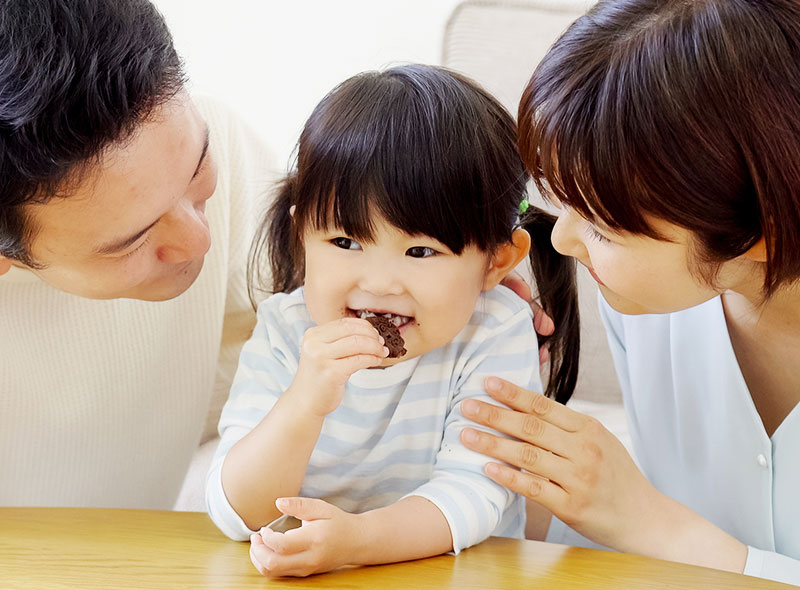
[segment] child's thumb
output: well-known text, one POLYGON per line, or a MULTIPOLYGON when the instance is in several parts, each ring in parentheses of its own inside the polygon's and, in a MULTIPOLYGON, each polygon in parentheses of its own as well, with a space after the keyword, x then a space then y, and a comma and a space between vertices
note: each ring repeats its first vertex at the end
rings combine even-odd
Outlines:
POLYGON ((335 510, 332 505, 322 500, 312 498, 296 497, 276 499, 276 507, 283 513, 305 521, 330 518, 335 510))

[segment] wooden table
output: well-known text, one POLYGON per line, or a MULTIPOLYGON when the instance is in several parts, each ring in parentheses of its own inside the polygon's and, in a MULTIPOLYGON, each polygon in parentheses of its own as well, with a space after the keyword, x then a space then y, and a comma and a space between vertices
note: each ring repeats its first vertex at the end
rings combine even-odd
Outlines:
POLYGON ((526 541, 492 538, 455 556, 446 556, 383 566, 345 569, 308 578, 268 580, 257 573, 250 563, 247 543, 232 542, 220 534, 205 514, 135 510, 41 508, 0 508, 0 587, 4 590, 29 589, 104 589, 259 588, 332 588, 393 590, 397 588, 478 590, 577 589, 702 589, 749 590, 791 588, 784 585, 719 571, 622 554, 526 541))

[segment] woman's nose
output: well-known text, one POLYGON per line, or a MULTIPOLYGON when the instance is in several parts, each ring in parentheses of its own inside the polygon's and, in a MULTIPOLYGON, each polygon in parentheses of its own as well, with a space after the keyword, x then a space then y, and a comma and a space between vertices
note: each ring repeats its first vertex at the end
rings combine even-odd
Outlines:
POLYGON ((205 201, 199 204, 192 203, 187 201, 165 216, 160 237, 162 241, 156 252, 160 261, 171 264, 186 262, 201 258, 208 252, 211 243, 209 227, 205 212, 205 201))
POLYGON ((581 237, 577 215, 572 212, 566 207, 562 205, 556 222, 551 233, 551 242, 554 248, 561 254, 578 258, 585 254, 585 246, 581 237))

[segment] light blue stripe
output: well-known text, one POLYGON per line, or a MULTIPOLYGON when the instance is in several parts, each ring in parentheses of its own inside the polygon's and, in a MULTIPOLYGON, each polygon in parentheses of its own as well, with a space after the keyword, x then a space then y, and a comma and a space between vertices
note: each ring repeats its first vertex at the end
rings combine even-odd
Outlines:
MULTIPOLYGON (((338 462, 333 465, 323 466, 310 464, 305 477, 327 476, 343 477, 347 474, 351 479, 355 476, 364 477, 370 477, 398 464, 418 465, 433 464, 436 452, 432 449, 411 450, 407 449, 399 449, 392 452, 380 461, 338 462)), ((380 449, 372 449, 371 453, 380 449)))

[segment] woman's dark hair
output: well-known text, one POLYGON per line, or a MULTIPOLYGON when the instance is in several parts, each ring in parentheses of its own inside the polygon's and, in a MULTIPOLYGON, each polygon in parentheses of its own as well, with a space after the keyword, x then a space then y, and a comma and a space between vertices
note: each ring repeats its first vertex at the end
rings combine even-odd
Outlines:
POLYGON ((23 216, 22 206, 29 203, 43 203, 56 196, 68 196, 70 187, 95 164, 108 146, 125 140, 155 109, 177 93, 184 85, 183 69, 164 19, 148 0, 13 0, 0 5, 0 254, 36 268, 27 247, 35 231, 23 216))
POLYGON ((697 260, 705 265, 705 278, 712 284, 719 264, 743 254, 764 237, 767 254, 764 294, 769 297, 780 285, 800 278, 800 2, 794 0, 616 0, 599 2, 564 33, 534 72, 519 107, 519 149, 542 193, 554 196, 587 218, 599 218, 613 229, 660 239, 647 217, 662 219, 693 232, 697 260))
MULTIPOLYGON (((302 131, 298 145, 296 169, 285 179, 254 244, 250 265, 251 298, 268 256, 274 292, 288 292, 303 284, 304 260, 300 234, 305 227, 338 227, 354 239, 370 241, 374 231, 372 221, 377 215, 405 233, 432 236, 458 255, 470 244, 489 254, 511 240, 513 229, 519 225, 519 209, 529 178, 516 148, 516 126, 511 116, 494 98, 467 78, 435 66, 410 65, 356 75, 333 89, 314 110, 302 131)), ((558 327, 550 342, 551 362, 547 393, 565 403, 574 389, 578 363, 578 314, 573 262, 554 252, 549 237, 555 218, 532 207, 520 223, 532 236, 531 261, 543 306, 558 327)), ((262 290, 271 290, 260 280, 262 290)))

